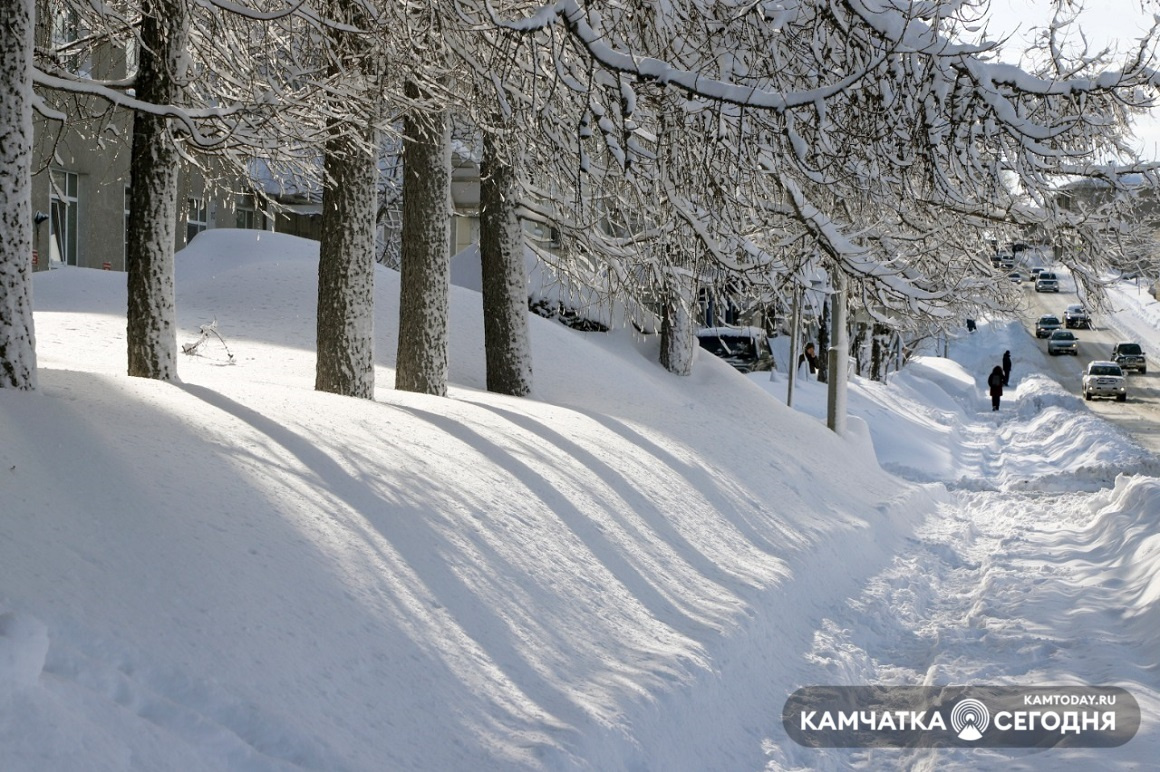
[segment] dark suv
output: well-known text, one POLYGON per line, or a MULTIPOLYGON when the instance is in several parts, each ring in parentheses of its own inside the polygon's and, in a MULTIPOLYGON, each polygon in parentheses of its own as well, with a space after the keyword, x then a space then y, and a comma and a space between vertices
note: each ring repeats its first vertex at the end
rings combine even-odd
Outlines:
POLYGON ((1068 305, 1063 315, 1064 324, 1066 328, 1084 328, 1091 329, 1091 321, 1089 316, 1084 307, 1078 304, 1068 305))
POLYGON ((700 347, 723 359, 737 370, 743 373, 771 370, 775 364, 764 331, 751 327, 717 327, 698 330, 697 336, 700 347))
POLYGON ((1115 345, 1112 352, 1111 359, 1125 371, 1134 370, 1146 375, 1146 359, 1144 351, 1139 343, 1129 342, 1122 342, 1115 345))

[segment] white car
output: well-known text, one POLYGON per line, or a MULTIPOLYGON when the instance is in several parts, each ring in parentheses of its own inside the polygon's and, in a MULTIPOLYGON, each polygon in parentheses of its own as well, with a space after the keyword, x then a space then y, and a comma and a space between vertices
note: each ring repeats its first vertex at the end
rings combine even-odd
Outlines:
POLYGON ((1126 378, 1122 369, 1115 362, 1096 360, 1088 363, 1084 370, 1082 381, 1082 392, 1085 399, 1090 400, 1096 397, 1103 397, 1114 398, 1118 401, 1125 402, 1127 398, 1126 389, 1126 378))
POLYGON ((1043 271, 1038 274, 1035 284, 1035 290, 1038 292, 1059 292, 1059 282, 1057 277, 1053 272, 1043 271))

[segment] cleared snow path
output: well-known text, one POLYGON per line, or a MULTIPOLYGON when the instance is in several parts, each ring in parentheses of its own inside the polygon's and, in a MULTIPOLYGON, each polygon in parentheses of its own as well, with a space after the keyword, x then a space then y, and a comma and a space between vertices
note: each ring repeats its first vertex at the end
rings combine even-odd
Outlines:
MULTIPOLYGON (((1016 391, 999 416, 982 410, 971 393, 961 392, 952 441, 957 472, 946 470, 951 494, 917 530, 904 549, 854 597, 833 608, 817 631, 807 658, 815 668, 800 685, 1099 685, 1124 687, 1138 699, 1144 720, 1136 737, 1118 749, 976 749, 963 750, 809 749, 795 745, 778 725, 766 739, 767 769, 1139 769, 1142 759, 1160 758, 1160 736, 1154 718, 1160 714, 1160 485, 1155 473, 1155 461, 1119 431, 1081 406, 1064 405, 1055 385, 1038 376, 1016 391), (1107 450, 1117 444, 1124 452, 1117 458, 1107 450)), ((930 480, 930 470, 915 470, 913 477, 930 480)), ((907 454, 888 446, 885 456, 907 454)))
POLYGON ((917 531, 913 543, 855 599, 817 630, 809 658, 816 666, 816 684, 1031 685, 1064 684, 1118 685, 1130 690, 1140 703, 1145 721, 1135 739, 1118 749, 924 751, 805 749, 781 739, 769 742, 770 770, 904 767, 938 769, 1050 769, 1138 768, 1139 760, 1160 753, 1160 737, 1149 718, 1160 710, 1154 633, 1160 618, 1140 602, 1149 590, 1147 556, 1154 567, 1160 547, 1156 526, 1160 505, 1160 481, 1123 479, 1113 492, 1061 494, 1018 494, 1003 492, 959 492, 917 531))

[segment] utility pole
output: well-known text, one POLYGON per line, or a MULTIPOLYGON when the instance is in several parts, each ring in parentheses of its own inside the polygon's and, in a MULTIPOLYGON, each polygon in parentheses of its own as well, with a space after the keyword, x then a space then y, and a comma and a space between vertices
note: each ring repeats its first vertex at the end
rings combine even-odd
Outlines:
POLYGON ((831 325, 831 345, 828 358, 828 381, 827 426, 840 436, 844 436, 846 429, 848 336, 847 329, 847 281, 845 275, 836 269, 832 280, 834 291, 832 296, 831 325))
POLYGON ((792 407, 794 391, 797 377, 799 352, 799 331, 801 323, 801 299, 802 291, 800 286, 795 283, 794 289, 791 328, 789 375, 787 390, 787 406, 792 407))

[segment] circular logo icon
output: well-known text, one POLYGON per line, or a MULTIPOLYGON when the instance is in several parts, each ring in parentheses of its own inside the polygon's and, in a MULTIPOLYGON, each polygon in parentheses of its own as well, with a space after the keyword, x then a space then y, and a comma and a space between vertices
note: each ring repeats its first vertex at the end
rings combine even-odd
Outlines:
POLYGON ((972 742, 979 740, 989 725, 990 718, 988 709, 983 703, 976 699, 966 698, 957 703, 953 709, 950 717, 952 727, 960 739, 972 742))

